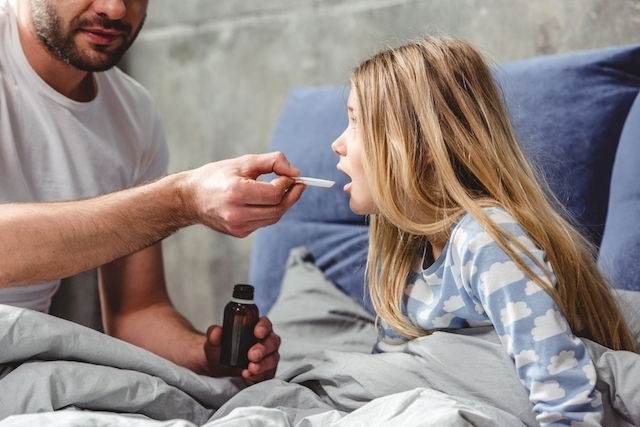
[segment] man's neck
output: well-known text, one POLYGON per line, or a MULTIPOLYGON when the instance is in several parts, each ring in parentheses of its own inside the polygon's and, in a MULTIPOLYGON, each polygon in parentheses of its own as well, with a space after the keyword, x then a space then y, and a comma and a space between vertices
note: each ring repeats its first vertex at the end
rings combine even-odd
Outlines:
POLYGON ((93 74, 76 68, 64 62, 50 53, 37 37, 31 19, 29 6, 24 2, 17 2, 17 20, 20 42, 25 55, 29 63, 36 73, 52 88, 63 95, 73 100, 81 102, 88 102, 96 96, 96 89, 93 74))

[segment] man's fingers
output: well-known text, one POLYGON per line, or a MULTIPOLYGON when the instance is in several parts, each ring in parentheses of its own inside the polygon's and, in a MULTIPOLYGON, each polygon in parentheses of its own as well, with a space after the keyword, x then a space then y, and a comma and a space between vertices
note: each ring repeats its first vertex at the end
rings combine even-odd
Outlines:
POLYGON ((246 176, 250 177, 254 179, 261 175, 272 173, 283 176, 298 176, 300 172, 299 170, 291 165, 285 155, 281 151, 261 154, 249 155, 246 158, 246 176))
MULTIPOLYGON (((254 335, 258 338, 259 342, 253 345, 249 350, 248 357, 251 362, 257 363, 262 365, 263 361, 270 360, 274 354, 278 354, 278 350, 280 346, 281 340, 279 336, 273 331, 273 327, 271 321, 266 317, 261 317, 254 328, 254 335)), ((262 372, 267 368, 261 368, 262 372)))
POLYGON ((265 316, 259 317, 259 319, 254 328, 254 335, 260 340, 266 338, 273 330, 273 326, 269 318, 265 316))
POLYGON ((216 325, 211 325, 207 330, 206 337, 207 335, 207 342, 212 345, 217 346, 221 345, 222 335, 222 329, 220 326, 216 325))
POLYGON ((253 329, 253 334, 260 340, 265 339, 273 330, 273 325, 267 316, 261 316, 256 323, 253 329))
POLYGON ((247 369, 243 370, 242 375, 245 378, 254 382, 266 380, 274 377, 279 360, 279 353, 273 353, 264 359, 259 363, 250 362, 247 369))
POLYGON ((305 186, 301 184, 295 184, 290 190, 285 193, 279 203, 275 204, 253 204, 245 206, 243 214, 247 223, 256 228, 266 225, 271 225, 279 220, 293 204, 298 201, 305 190, 305 186))
POLYGON ((287 210, 294 204, 299 200, 302 194, 306 190, 306 186, 302 184, 295 184, 294 186, 290 187, 288 191, 285 193, 281 203, 282 206, 287 210))
POLYGON ((296 184, 290 177, 279 177, 269 182, 251 180, 246 180, 238 190, 242 195, 242 199, 245 205, 253 205, 272 206, 279 205, 285 197, 289 191, 296 187, 304 187, 302 184, 296 184))
POLYGON ((270 355, 277 352, 279 348, 281 340, 277 334, 273 333, 262 341, 256 344, 251 347, 248 353, 248 357, 251 362, 259 362, 270 355))

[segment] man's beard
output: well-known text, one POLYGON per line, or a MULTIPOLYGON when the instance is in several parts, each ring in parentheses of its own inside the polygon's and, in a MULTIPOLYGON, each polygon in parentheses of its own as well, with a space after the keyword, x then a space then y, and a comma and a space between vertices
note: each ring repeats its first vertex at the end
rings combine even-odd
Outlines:
POLYGON ((48 0, 31 0, 32 20, 36 35, 49 52, 62 61, 80 70, 92 72, 103 71, 111 68, 116 65, 127 50, 135 40, 144 23, 144 19, 133 34, 130 25, 118 20, 112 21, 100 15, 87 19, 78 17, 72 20, 66 33, 63 32, 62 21, 57 11, 53 8, 48 0), (79 48, 74 41, 74 37, 80 29, 89 27, 100 27, 106 29, 114 29, 120 31, 125 39, 115 50, 107 52, 107 46, 93 45, 93 50, 102 53, 100 57, 84 51, 79 48))

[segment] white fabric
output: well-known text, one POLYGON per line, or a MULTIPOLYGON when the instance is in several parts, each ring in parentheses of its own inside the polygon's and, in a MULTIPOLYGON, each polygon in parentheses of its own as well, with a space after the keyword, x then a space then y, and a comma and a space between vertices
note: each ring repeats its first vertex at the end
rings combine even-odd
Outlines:
MULTIPOLYGON (((31 68, 20 44, 14 8, 7 0, 0 0, 0 203, 73 200, 90 197, 139 184, 157 178, 166 172, 168 153, 160 118, 147 91, 117 68, 94 74, 98 91, 95 99, 89 102, 76 102, 55 91, 31 68)), ((52 298, 59 285, 59 280, 34 286, 0 289, 0 302, 47 312, 52 298)))
MULTIPOLYGON (((259 406, 238 407, 222 418, 208 422, 200 427, 225 427, 248 426, 275 427, 348 427, 357 426, 380 427, 424 427, 447 426, 451 427, 486 426, 526 426, 514 417, 490 407, 484 403, 447 395, 436 390, 425 388, 416 388, 411 390, 392 394, 374 399, 349 414, 336 410, 328 410, 294 419, 279 408, 267 408, 259 406)), ((71 410, 33 414, 14 415, 0 421, 0 427, 30 427, 36 425, 52 427, 61 427, 87 425, 98 427, 197 427, 194 423, 181 419, 158 421, 136 415, 71 410)))

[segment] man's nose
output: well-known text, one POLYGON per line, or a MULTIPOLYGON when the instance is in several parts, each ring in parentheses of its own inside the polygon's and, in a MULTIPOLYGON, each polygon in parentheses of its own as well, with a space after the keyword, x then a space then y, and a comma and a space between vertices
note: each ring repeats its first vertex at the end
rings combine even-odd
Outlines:
POLYGON ((93 8, 96 13, 104 15, 111 20, 119 20, 125 17, 127 8, 126 1, 122 0, 94 0, 93 4, 93 8))

